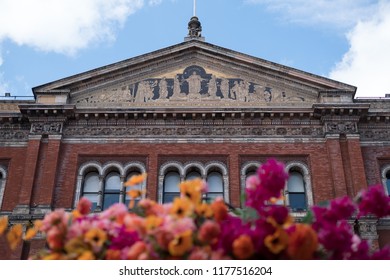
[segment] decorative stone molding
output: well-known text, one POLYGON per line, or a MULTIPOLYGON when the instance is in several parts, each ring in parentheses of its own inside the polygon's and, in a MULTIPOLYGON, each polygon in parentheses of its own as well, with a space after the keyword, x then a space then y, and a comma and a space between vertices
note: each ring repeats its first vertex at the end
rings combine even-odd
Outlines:
POLYGON ((7 140, 24 141, 28 140, 29 130, 27 129, 30 129, 29 125, 13 124, 0 124, 0 140, 7 140))
POLYGON ((198 136, 209 137, 241 137, 243 136, 254 137, 323 137, 323 127, 264 127, 222 126, 160 126, 136 127, 132 126, 124 127, 120 127, 116 126, 112 127, 108 126, 102 127, 73 127, 72 126, 64 128, 64 137, 124 137, 128 138, 141 137, 151 137, 156 138, 177 136, 188 137, 198 136))
POLYGON ((346 121, 335 121, 331 122, 327 122, 325 125, 326 131, 326 133, 335 134, 349 134, 358 133, 358 129, 357 124, 356 122, 346 121))
POLYGON ((30 131, 30 134, 37 135, 42 135, 57 134, 61 134, 63 129, 63 122, 39 122, 35 123, 32 123, 30 131))
POLYGON ((358 232, 361 238, 367 240, 369 240, 371 244, 371 249, 376 249, 378 246, 378 234, 377 229, 378 221, 377 219, 366 217, 368 218, 359 219, 357 222, 358 232))
POLYGON ((365 129, 360 129, 361 140, 366 141, 390 141, 390 128, 377 129, 373 128, 363 128, 365 129))

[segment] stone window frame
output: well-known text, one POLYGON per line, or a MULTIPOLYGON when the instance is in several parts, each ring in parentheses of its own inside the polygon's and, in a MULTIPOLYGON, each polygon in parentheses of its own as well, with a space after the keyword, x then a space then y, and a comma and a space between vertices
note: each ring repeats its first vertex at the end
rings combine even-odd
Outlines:
POLYGON ((240 194, 244 194, 245 193, 246 181, 246 176, 248 169, 253 168, 255 168, 257 171, 258 167, 263 163, 259 161, 249 161, 242 165, 240 174, 241 192, 240 194))
MULTIPOLYGON (((91 171, 97 171, 99 178, 98 204, 95 212, 102 210, 103 195, 104 187, 104 182, 105 178, 110 172, 115 171, 119 173, 122 186, 120 192, 119 201, 125 201, 126 190, 123 184, 125 181, 127 176, 131 171, 136 170, 142 173, 146 173, 146 168, 144 164, 140 162, 136 161, 132 161, 125 164, 115 161, 109 161, 103 164, 96 161, 91 161, 82 164, 79 168, 77 175, 77 180, 75 196, 73 207, 75 208, 82 195, 83 191, 83 184, 85 176, 91 171)), ((146 192, 146 180, 141 184, 142 198, 145 198, 146 192)))
MULTIPOLYGON (((286 172, 289 173, 291 169, 294 169, 300 172, 303 176, 306 198, 307 208, 309 209, 312 205, 313 207, 314 203, 312 185, 310 173, 308 166, 304 163, 299 161, 290 161, 292 162, 288 162, 285 166, 286 172)), ((284 190, 285 204, 288 208, 289 204, 289 199, 287 185, 287 181, 284 190)), ((305 213, 308 211, 300 211, 298 212, 291 212, 294 213, 305 213)))
POLYGON ((202 179, 206 180, 209 172, 212 168, 218 169, 222 176, 223 182, 223 197, 224 201, 228 203, 230 202, 229 187, 229 183, 228 170, 225 164, 221 162, 217 161, 211 161, 204 164, 198 161, 194 161, 183 164, 177 161, 168 161, 160 166, 160 169, 158 179, 158 203, 162 203, 163 199, 164 191, 164 179, 166 174, 172 169, 177 170, 180 176, 180 180, 184 181, 186 177, 188 171, 195 167, 200 172, 202 179))
POLYGON ((0 211, 1 209, 4 196, 6 183, 7 179, 7 171, 6 167, 0 165, 0 173, 2 176, 0 180, 0 211))
POLYGON ((388 165, 383 166, 381 172, 381 177, 382 185, 386 194, 390 196, 390 194, 388 192, 386 182, 387 179, 386 176, 387 173, 390 172, 390 164, 386 164, 388 165))

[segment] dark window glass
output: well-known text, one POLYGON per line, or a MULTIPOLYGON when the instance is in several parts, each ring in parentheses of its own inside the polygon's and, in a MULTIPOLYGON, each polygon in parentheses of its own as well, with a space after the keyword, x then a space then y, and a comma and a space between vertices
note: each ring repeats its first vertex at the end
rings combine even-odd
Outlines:
POLYGON ((215 198, 224 196, 223 187, 223 179, 222 175, 218 172, 210 172, 207 178, 208 191, 206 195, 208 201, 213 201, 215 198))
POLYGON ((386 178, 386 182, 387 192, 390 197, 390 170, 388 173, 387 171, 386 178))
POLYGON ((118 172, 111 172, 106 176, 105 181, 104 191, 103 202, 103 210, 107 209, 112 205, 119 202, 119 198, 121 186, 120 176, 118 172))
POLYGON ((163 203, 167 203, 172 202, 175 197, 179 197, 180 195, 179 185, 180 183, 180 175, 176 172, 168 172, 165 176, 164 180, 163 197, 163 203))
POLYGON ((97 206, 98 201, 99 183, 99 176, 97 172, 90 172, 85 176, 84 180, 83 191, 82 196, 87 198, 87 199, 91 201, 92 205, 91 211, 94 211, 97 206))
POLYGON ((306 197, 304 181, 303 177, 301 173, 296 171, 293 171, 289 173, 289 178, 287 184, 288 191, 289 197, 290 208, 294 211, 299 211, 306 210, 307 208, 306 197))

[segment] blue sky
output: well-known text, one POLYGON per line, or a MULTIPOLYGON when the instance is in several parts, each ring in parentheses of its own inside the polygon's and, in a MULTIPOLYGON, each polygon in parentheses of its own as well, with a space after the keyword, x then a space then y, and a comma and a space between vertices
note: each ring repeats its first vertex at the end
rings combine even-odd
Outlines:
MULTIPOLYGON (((390 91, 390 0, 315 0, 197 0, 197 14, 203 26, 203 34, 207 42, 282 64, 315 74, 332 78, 358 87, 358 96, 379 97, 390 91)), ((0 0, 0 96, 9 91, 13 95, 32 95, 31 88, 72 75, 182 42, 187 33, 187 24, 192 14, 193 0, 9 0, 0 0)))

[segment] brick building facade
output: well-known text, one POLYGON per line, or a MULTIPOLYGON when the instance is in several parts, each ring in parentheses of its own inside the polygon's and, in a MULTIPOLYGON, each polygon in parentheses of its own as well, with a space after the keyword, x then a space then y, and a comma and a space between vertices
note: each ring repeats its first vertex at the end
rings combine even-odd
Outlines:
MULTIPOLYGON (((118 201, 127 201, 121 184, 130 175, 146 171, 149 175, 146 184, 140 187, 146 189, 145 196, 161 202, 170 201, 177 193, 173 183, 192 177, 202 177, 211 184, 209 198, 221 195, 232 206, 240 207, 240 196, 246 177, 268 158, 273 157, 285 163, 292 178, 285 190, 286 202, 297 219, 305 214, 307 207, 337 197, 347 195, 353 197, 370 185, 382 184, 389 193, 390 182, 390 99, 355 99, 356 87, 206 43, 196 30, 183 43, 33 88, 34 101, 0 100, 0 215, 8 215, 12 223, 27 224, 55 208, 72 209, 82 195, 87 196, 94 202, 94 210, 99 211, 118 201)), ((356 227, 361 236, 373 240, 373 244, 381 246, 390 242, 390 219, 377 220, 368 218, 359 222, 356 227)), ((20 259, 42 247, 44 241, 37 239, 29 244, 25 243, 13 252, 8 251, 2 239, 0 246, 1 258, 20 259)))

